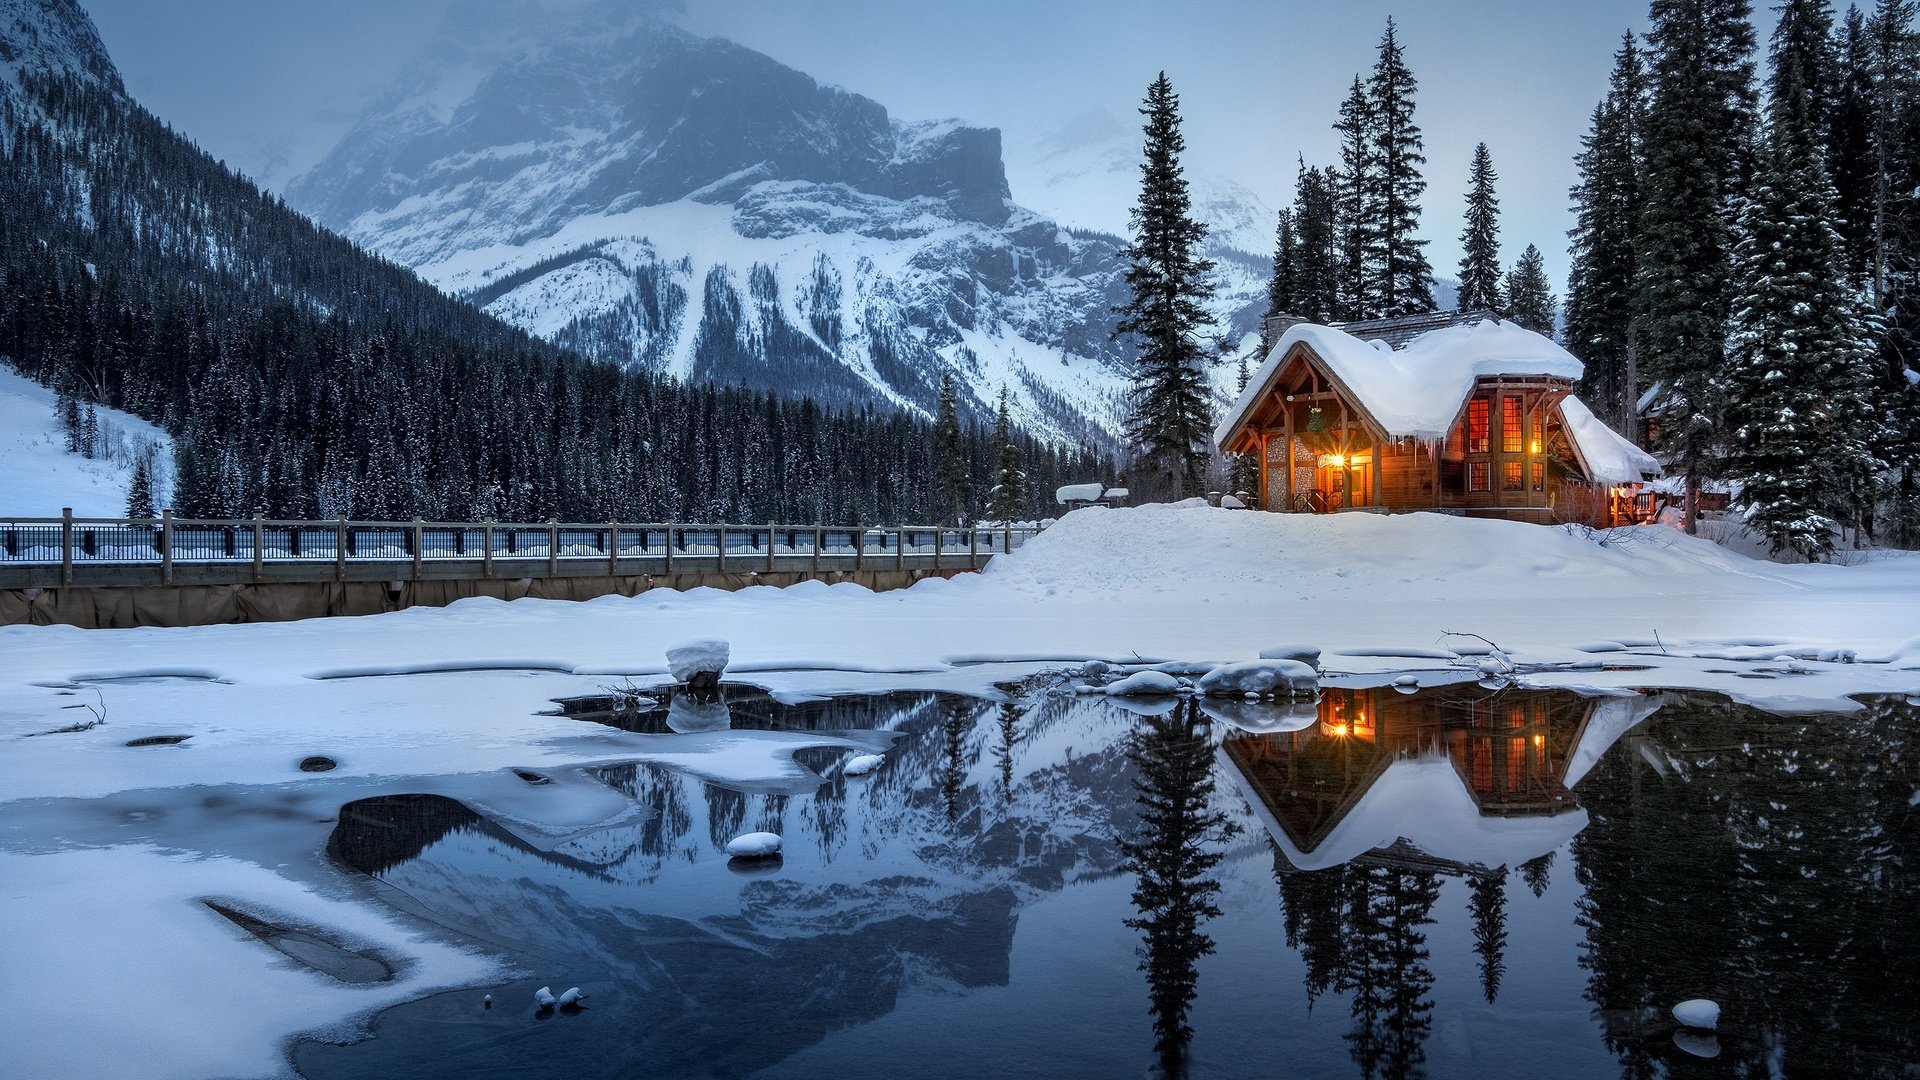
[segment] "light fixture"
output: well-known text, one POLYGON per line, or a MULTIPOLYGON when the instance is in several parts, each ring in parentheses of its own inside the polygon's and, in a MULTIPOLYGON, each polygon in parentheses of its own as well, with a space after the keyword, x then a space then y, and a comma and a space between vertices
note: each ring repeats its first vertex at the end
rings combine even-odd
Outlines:
POLYGON ((1344 455, 1338 453, 1335 453, 1324 456, 1323 463, 1326 467, 1338 469, 1346 468, 1346 459, 1344 455))
POLYGON ((1530 443, 1530 453, 1537 455, 1541 453, 1542 447, 1540 440, 1536 439, 1530 443))

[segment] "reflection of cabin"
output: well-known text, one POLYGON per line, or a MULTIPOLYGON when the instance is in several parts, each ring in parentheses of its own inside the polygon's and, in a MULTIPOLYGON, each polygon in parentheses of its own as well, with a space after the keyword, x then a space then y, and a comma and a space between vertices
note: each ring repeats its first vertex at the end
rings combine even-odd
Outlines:
POLYGON ((1398 847, 1464 866, 1513 864, 1550 851, 1586 821, 1570 788, 1620 733, 1646 715, 1634 706, 1645 699, 1586 698, 1568 691, 1489 691, 1471 683, 1402 694, 1391 688, 1324 691, 1318 723, 1301 731, 1231 735, 1221 749, 1295 865, 1313 864, 1321 854, 1337 863, 1374 850, 1398 847), (1565 817, 1566 823, 1514 821, 1565 817))
POLYGON ((1295 322, 1278 335, 1268 355, 1214 435, 1223 452, 1255 454, 1260 474, 1258 502, 1263 509, 1320 512, 1348 509, 1436 510, 1547 523, 1576 522, 1606 526, 1634 521, 1634 491, 1660 470, 1655 459, 1602 424, 1571 393, 1582 363, 1543 335, 1485 315, 1435 314, 1334 327, 1295 322))

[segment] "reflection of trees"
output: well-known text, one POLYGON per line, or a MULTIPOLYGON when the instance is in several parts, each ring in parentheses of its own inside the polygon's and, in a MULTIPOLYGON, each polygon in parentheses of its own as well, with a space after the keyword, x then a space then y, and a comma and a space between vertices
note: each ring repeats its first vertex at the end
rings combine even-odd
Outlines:
POLYGON ((1017 727, 1023 711, 1019 704, 1010 699, 999 706, 997 721, 997 740, 994 751, 1000 783, 1000 794, 1003 801, 1010 800, 1012 792, 1013 750, 1020 740, 1020 734, 1017 727))
POLYGON ((1905 991, 1920 935, 1910 915, 1920 857, 1920 816, 1910 803, 1917 780, 1913 752, 1920 708, 1885 699, 1847 716, 1787 717, 1770 715, 1702 695, 1684 695, 1664 709, 1641 753, 1609 755, 1582 788, 1593 822, 1573 843, 1576 872, 1587 893, 1580 904, 1589 999, 1611 1022, 1605 1037, 1630 1078, 1685 1072, 1693 1063, 1670 1058, 1670 1048, 1626 1019, 1688 997, 1711 996, 1724 1005, 1723 1027, 1741 1037, 1724 1039, 1717 1074, 1899 1076, 1920 1053, 1920 1023, 1905 991))
POLYGON ((1382 1076, 1396 1080, 1421 1076, 1425 1058, 1423 1045, 1431 1027, 1433 974, 1427 964, 1426 936, 1420 928, 1432 923, 1431 910, 1439 894, 1439 876, 1432 871, 1348 864, 1351 944, 1339 989, 1351 991, 1353 1027, 1347 1036, 1352 1056, 1366 1077, 1382 1076))
POLYGON ((1520 864, 1519 871, 1523 881, 1536 898, 1541 897, 1549 886, 1551 869, 1556 853, 1551 851, 1520 864))
POLYGON ((975 711, 968 702, 956 701, 947 706, 942 723, 941 761, 938 780, 945 817, 949 824, 957 823, 960 817, 961 795, 964 790, 968 765, 966 750, 966 738, 972 726, 975 711))
POLYGON ((1125 923, 1143 934, 1141 969, 1147 973, 1156 1049, 1169 1073, 1180 1074, 1192 1032, 1187 1022, 1188 1007, 1196 995, 1198 958, 1213 952, 1213 940, 1199 930, 1201 923, 1221 913, 1213 901, 1221 884, 1206 874, 1223 858, 1215 843, 1226 829, 1227 817, 1210 805, 1213 788, 1209 723, 1194 700, 1183 700, 1171 714, 1143 717, 1130 742, 1127 757, 1138 773, 1134 781, 1140 820, 1133 836, 1119 841, 1126 868, 1138 876, 1131 900, 1140 914, 1125 923))
POLYGON ((1469 904, 1474 926, 1475 953, 1479 958, 1483 996, 1490 1005, 1496 1001, 1504 966, 1504 949, 1506 942, 1506 888, 1508 872, 1504 866, 1497 870, 1477 873, 1470 876, 1471 888, 1469 904))

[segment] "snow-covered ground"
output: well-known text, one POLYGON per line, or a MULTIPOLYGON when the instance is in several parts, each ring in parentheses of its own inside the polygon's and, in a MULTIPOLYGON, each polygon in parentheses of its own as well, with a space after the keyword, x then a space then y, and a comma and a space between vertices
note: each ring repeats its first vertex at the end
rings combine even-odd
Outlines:
POLYGON ((160 506, 171 471, 171 442, 159 428, 118 410, 97 408, 101 451, 92 459, 67 451, 65 437, 55 413, 55 391, 28 379, 0 360, 0 477, 0 514, 34 517, 58 517, 62 507, 71 507, 78 516, 120 517, 125 509, 129 481, 137 454, 150 446, 155 448, 155 462, 161 474, 161 489, 156 492, 156 507, 160 506))
POLYGON ((1486 646, 1468 634, 1497 641, 1538 685, 1609 688, 1702 687, 1782 711, 1850 709, 1849 693, 1920 693, 1920 557, 1901 554, 1854 566, 1766 564, 1658 526, 1603 533, 1431 515, 1281 516, 1189 506, 1078 510, 983 573, 879 595, 850 584, 648 594, 580 602, 472 600, 380 616, 271 625, 92 631, 60 627, 0 627, 0 924, 34 931, 0 936, 0 967, 21 987, 83 987, 83 1008, 61 993, 21 993, 0 1016, 0 1039, 28 1075, 114 1075, 137 1051, 143 1076, 271 1071, 285 1035, 339 1024, 430 987, 474 983, 492 969, 485 959, 423 939, 394 918, 369 915, 320 855, 329 816, 348 798, 436 786, 549 843, 633 812, 573 770, 586 763, 641 760, 767 792, 810 781, 791 753, 811 746, 868 754, 885 744, 798 732, 708 730, 662 740, 540 714, 557 697, 665 680, 667 647, 700 637, 729 643, 729 679, 762 683, 783 696, 941 688, 991 695, 996 681, 1086 658, 1244 661, 1281 642, 1318 646, 1330 678, 1376 684, 1409 669, 1423 682, 1473 678, 1486 646), (154 807, 234 787, 281 792, 288 820, 311 823, 311 851, 252 850, 188 857, 148 839, 154 807), (395 983, 347 987, 292 968, 197 901, 210 895, 255 906, 377 948, 403 968, 395 983), (334 757, 339 767, 317 778, 295 767, 312 753, 334 757), (88 730, 43 734, 85 718, 91 702, 108 721, 88 730), (126 747, 129 739, 188 735, 181 745, 126 747), (529 788, 511 769, 539 769, 555 782, 529 788), (100 799, 118 815, 103 828, 100 799))

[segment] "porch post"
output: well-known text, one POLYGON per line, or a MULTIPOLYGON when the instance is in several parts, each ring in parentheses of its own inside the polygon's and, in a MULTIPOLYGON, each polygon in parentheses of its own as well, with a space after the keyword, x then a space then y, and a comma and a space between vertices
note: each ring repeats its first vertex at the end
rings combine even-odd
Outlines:
POLYGON ((1290 512, 1294 509, 1295 497, 1294 489, 1296 472, 1295 453, 1295 439, 1293 427, 1293 406, 1290 398, 1284 402, 1285 415, 1284 434, 1286 441, 1286 472, 1284 485, 1285 499, 1284 510, 1290 512))

